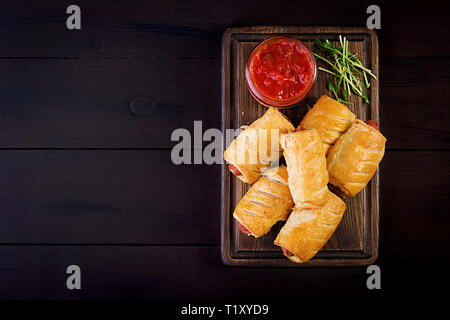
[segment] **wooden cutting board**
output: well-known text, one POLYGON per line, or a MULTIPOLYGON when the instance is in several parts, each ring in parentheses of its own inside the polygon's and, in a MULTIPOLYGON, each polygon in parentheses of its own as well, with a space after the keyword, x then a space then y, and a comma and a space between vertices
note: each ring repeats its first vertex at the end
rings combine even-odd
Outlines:
MULTIPOLYGON (((370 265, 376 260, 378 252, 379 216, 379 193, 378 172, 365 189, 354 197, 344 199, 347 209, 339 226, 325 246, 308 262, 301 264, 295 264, 284 257, 279 247, 272 244, 284 222, 280 222, 266 235, 257 239, 245 235, 240 232, 232 215, 237 204, 251 186, 232 176, 225 163, 222 167, 221 258, 226 265, 239 266, 327 267, 346 266, 359 266, 370 265)), ((364 65, 372 69, 378 77, 378 40, 375 32, 361 27, 336 27, 256 26, 226 29, 222 39, 222 132, 229 128, 236 129, 243 125, 248 125, 264 114, 267 108, 257 102, 251 95, 246 87, 244 71, 248 59, 253 49, 262 41, 272 36, 285 35, 296 38, 311 47, 314 38, 321 37, 336 42, 341 34, 349 40, 349 50, 356 53, 364 65)), ((327 88, 328 74, 318 70, 318 75, 315 85, 307 97, 295 107, 282 110, 296 127, 308 110, 322 94, 331 95, 327 88)), ((363 104, 361 98, 352 95, 352 104, 348 106, 360 120, 371 119, 379 123, 379 89, 377 80, 372 80, 368 94, 371 104, 363 104)), ((324 66, 318 60, 318 66, 324 66)))

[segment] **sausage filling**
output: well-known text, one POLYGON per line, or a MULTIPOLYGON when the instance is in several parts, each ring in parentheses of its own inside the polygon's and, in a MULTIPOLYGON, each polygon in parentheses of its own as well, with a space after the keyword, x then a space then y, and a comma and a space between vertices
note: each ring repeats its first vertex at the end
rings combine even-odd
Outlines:
POLYGON ((371 120, 366 120, 365 123, 370 126, 374 128, 378 131, 380 131, 379 128, 378 122, 377 124, 375 121, 371 120))
POLYGON ((282 250, 285 256, 290 257, 292 257, 294 254, 287 249, 283 247, 281 247, 282 250))

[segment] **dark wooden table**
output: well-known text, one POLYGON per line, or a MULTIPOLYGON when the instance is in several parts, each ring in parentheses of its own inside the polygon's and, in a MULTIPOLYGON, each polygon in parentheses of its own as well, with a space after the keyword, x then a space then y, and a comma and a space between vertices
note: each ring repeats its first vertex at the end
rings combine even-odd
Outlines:
MULTIPOLYGON (((193 129, 193 120, 203 120, 203 128, 221 128, 220 37, 227 27, 250 25, 320 25, 365 26, 369 1, 285 1, 129 1, 75 1, 82 11, 82 30, 69 32, 66 27, 66 1, 1 1, 0 6, 0 229, 0 299, 64 299, 135 298, 181 300, 208 299, 239 299, 270 300, 327 293, 373 295, 366 287, 366 268, 236 268, 223 265, 219 253, 221 196, 220 191, 220 165, 173 165, 170 159, 172 131, 177 128, 193 129), (82 290, 66 289, 66 267, 73 263, 82 268, 82 290)), ((450 155, 449 105, 450 97, 450 53, 448 19, 449 2, 425 1, 381 2, 382 28, 377 31, 380 43, 380 113, 382 130, 388 139, 387 152, 381 165, 380 188, 380 253, 376 264, 382 268, 382 293, 417 292, 444 285, 450 253, 449 219, 450 155)))

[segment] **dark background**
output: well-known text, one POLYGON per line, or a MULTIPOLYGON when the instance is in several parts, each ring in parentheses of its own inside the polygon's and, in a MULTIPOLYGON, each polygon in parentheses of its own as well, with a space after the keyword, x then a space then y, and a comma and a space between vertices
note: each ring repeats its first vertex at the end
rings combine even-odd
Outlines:
POLYGON ((449 1, 417 1, 377 3, 381 8, 381 30, 377 30, 380 46, 380 104, 381 128, 388 141, 385 157, 380 168, 380 249, 378 262, 382 272, 382 290, 376 293, 366 289, 366 268, 234 268, 223 265, 220 259, 220 165, 174 165, 170 162, 171 132, 176 128, 193 129, 193 120, 203 120, 203 128, 221 128, 220 40, 227 27, 251 25, 310 25, 365 26, 367 5, 376 3, 361 1, 206 1, 76 1, 82 12, 82 30, 67 31, 65 11, 70 1, 1 1, 0 9, 0 299, 76 299, 135 298, 177 300, 240 300, 271 301, 305 295, 380 295, 392 293, 428 294, 448 281, 446 270, 449 259, 449 193, 450 145, 449 116, 450 86, 449 1), (66 267, 73 263, 82 268, 82 290, 66 290, 66 267))

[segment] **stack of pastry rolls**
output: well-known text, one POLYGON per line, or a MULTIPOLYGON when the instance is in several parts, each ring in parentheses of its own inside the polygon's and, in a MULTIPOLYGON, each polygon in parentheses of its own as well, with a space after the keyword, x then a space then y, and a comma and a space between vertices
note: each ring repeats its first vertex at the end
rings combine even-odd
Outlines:
MULTIPOLYGON (((247 128, 262 128, 277 129, 276 134, 266 138, 277 142, 281 148, 278 153, 276 149, 267 158, 259 157, 256 164, 249 165, 236 161, 239 152, 250 152, 237 147, 239 140, 250 137, 244 130, 225 152, 224 157, 230 164, 230 170, 245 182, 252 183, 256 181, 239 203, 233 215, 239 224, 239 229, 245 234, 259 237, 267 233, 277 222, 287 220, 274 242, 292 262, 301 263, 310 260, 327 242, 338 226, 346 209, 343 200, 328 189, 328 184, 341 196, 353 196, 362 190, 374 175, 383 156, 386 139, 379 131, 378 125, 372 121, 362 122, 344 105, 326 96, 322 96, 305 116, 296 130, 285 116, 274 108, 269 108, 266 114, 247 128), (271 168, 269 163, 281 158, 281 149, 287 165, 271 168)), ((262 136, 257 134, 249 145, 254 147, 262 136)), ((263 148, 270 148, 264 141, 263 148)))

